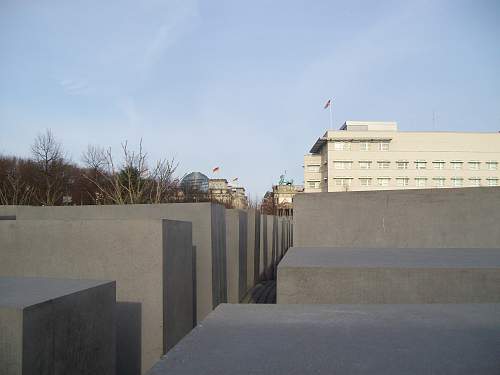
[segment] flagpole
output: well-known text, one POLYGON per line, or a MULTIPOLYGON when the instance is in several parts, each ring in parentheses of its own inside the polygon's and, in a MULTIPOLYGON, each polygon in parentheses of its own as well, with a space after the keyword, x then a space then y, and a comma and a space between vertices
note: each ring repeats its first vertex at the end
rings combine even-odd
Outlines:
POLYGON ((330 129, 334 130, 333 129, 333 122, 332 105, 332 99, 330 99, 330 103, 329 107, 330 113, 330 129))

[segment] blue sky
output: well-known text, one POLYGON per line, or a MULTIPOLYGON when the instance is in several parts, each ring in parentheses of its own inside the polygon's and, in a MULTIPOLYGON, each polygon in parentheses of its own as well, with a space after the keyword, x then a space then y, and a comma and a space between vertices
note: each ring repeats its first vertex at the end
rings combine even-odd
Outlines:
POLYGON ((82 152, 90 143, 110 147, 117 153, 123 140, 136 147, 141 139, 152 159, 174 157, 180 162, 179 175, 196 169, 208 174, 214 166, 221 166, 220 177, 237 177, 253 196, 263 195, 285 170, 297 183, 302 183, 302 157, 329 126, 329 114, 322 108, 328 97, 333 97, 334 129, 347 120, 396 120, 401 130, 500 131, 500 2, 495 0, 417 1, 239 1, 235 0, 49 1, 0 0, 0 153, 27 156, 35 135, 50 127, 74 162, 80 162, 82 152))

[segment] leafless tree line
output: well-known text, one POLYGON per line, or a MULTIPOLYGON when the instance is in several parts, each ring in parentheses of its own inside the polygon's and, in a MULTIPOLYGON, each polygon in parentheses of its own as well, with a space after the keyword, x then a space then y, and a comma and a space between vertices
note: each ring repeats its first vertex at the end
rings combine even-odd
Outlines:
POLYGON ((0 156, 0 204, 43 205, 84 204, 121 204, 144 203, 161 203, 179 200, 179 179, 174 176, 179 164, 173 159, 163 159, 149 165, 148 155, 144 150, 141 140, 138 151, 131 150, 126 141, 122 145, 121 156, 118 160, 114 158, 111 149, 90 144, 81 157, 82 166, 68 160, 61 144, 56 140, 51 131, 48 130, 36 137, 31 147, 31 158, 0 156))

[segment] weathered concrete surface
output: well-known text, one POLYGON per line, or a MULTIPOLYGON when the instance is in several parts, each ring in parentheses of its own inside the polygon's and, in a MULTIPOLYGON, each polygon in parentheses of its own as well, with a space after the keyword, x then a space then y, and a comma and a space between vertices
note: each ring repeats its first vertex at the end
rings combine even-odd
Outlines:
POLYGON ((269 247, 268 232, 267 227, 268 229, 267 219, 268 221, 268 215, 264 215, 260 214, 260 251, 258 272, 258 276, 257 281, 265 279, 265 271, 267 267, 268 261, 268 252, 269 254, 268 247, 269 247))
POLYGON ((135 374, 144 373, 169 348, 193 327, 192 235, 191 223, 166 220, 76 220, 30 220, 0 221, 0 276, 23 276, 104 279, 116 280, 117 314, 117 374, 135 374))
POLYGON ((255 269, 256 269, 255 264, 257 260, 260 261, 259 252, 260 254, 260 214, 254 209, 248 209, 247 214, 247 268, 246 275, 247 273, 246 291, 253 287, 258 279, 256 278, 255 269))
POLYGON ((479 188, 439 189, 387 191, 353 192, 297 194, 294 198, 294 246, 369 247, 426 248, 488 248, 500 246, 500 231, 497 226, 500 221, 500 188, 492 187, 479 188))
POLYGON ((474 305, 240 305, 221 305, 199 326, 188 335, 150 371, 149 375, 178 375, 189 374, 222 375, 245 374, 285 374, 292 375, 315 374, 335 375, 370 374, 402 375, 409 374, 448 374, 458 375, 481 374, 497 374, 500 366, 500 304, 478 304, 474 305))
POLYGON ((267 260, 264 266, 264 279, 273 279, 273 273, 272 268, 276 258, 277 234, 277 224, 276 226, 277 218, 272 215, 265 215, 266 219, 267 243, 265 259, 267 260))
POLYGON ((174 203, 172 204, 104 205, 94 206, 48 207, 16 206, 0 206, 0 215, 17 215, 17 219, 45 219, 68 220, 107 219, 168 219, 192 222, 193 232, 193 244, 196 248, 197 284, 197 317, 200 321, 218 304, 227 301, 226 269, 226 243, 224 207, 218 204, 206 203, 174 203))
POLYGON ((385 303, 389 304, 430 303, 500 303, 500 249, 364 249, 342 248, 291 248, 278 267, 277 303, 318 304, 370 304, 385 303))
POLYGON ((259 280, 270 280, 275 279, 276 267, 288 247, 286 236, 287 225, 289 225, 289 221, 285 218, 271 215, 261 215, 260 236, 260 245, 259 280))
POLYGON ((5 375, 73 374, 78 375, 96 374, 115 375, 115 282, 84 280, 33 278, 10 278, 0 277, 0 374, 5 375))
POLYGON ((16 218, 17 206, 13 205, 0 205, 0 220, 15 220, 16 218))
POLYGON ((233 303, 239 303, 246 293, 247 249, 247 232, 248 220, 246 212, 238 209, 228 209, 226 212, 226 247, 227 253, 226 257, 227 261, 227 292, 228 302, 233 303))

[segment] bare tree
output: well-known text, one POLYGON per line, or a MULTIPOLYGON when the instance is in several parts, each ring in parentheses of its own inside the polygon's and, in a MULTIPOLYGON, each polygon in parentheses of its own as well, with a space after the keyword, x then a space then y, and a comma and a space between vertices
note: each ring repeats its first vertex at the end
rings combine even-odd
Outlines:
POLYGON ((94 171, 94 175, 84 175, 88 180, 92 182, 98 191, 98 196, 102 201, 115 204, 155 203, 166 202, 175 192, 179 181, 173 177, 178 165, 174 160, 159 160, 151 171, 148 166, 148 155, 143 150, 141 139, 138 152, 129 149, 127 141, 122 144, 122 150, 123 160, 120 166, 116 165, 110 148, 104 152, 96 146, 90 146, 82 159, 88 168, 94 171))
POLYGON ((37 135, 31 149, 34 160, 38 166, 41 176, 42 182, 39 186, 39 198, 41 203, 47 205, 54 205, 62 198, 64 183, 64 157, 61 144, 55 140, 54 136, 49 129, 45 133, 37 135))
POLYGON ((275 215, 276 213, 276 208, 275 203, 274 196, 273 192, 268 191, 264 196, 261 202, 260 207, 260 212, 263 214, 271 215, 275 215))
POLYGON ((34 189, 23 177, 21 171, 23 162, 25 164, 27 163, 20 159, 13 157, 8 158, 4 157, 1 157, 0 184, 0 204, 7 205, 22 205, 29 204, 34 194, 34 189))
POLYGON ((171 160, 164 159, 157 162, 155 167, 149 177, 150 181, 150 195, 149 199, 150 203, 159 203, 168 201, 173 195, 175 195, 179 187, 179 179, 174 178, 174 174, 178 167, 178 164, 173 157, 171 160))
POLYGON ((87 151, 82 154, 82 160, 85 165, 89 168, 93 170, 96 174, 101 171, 105 167, 107 163, 106 152, 102 147, 92 145, 88 145, 87 151))

